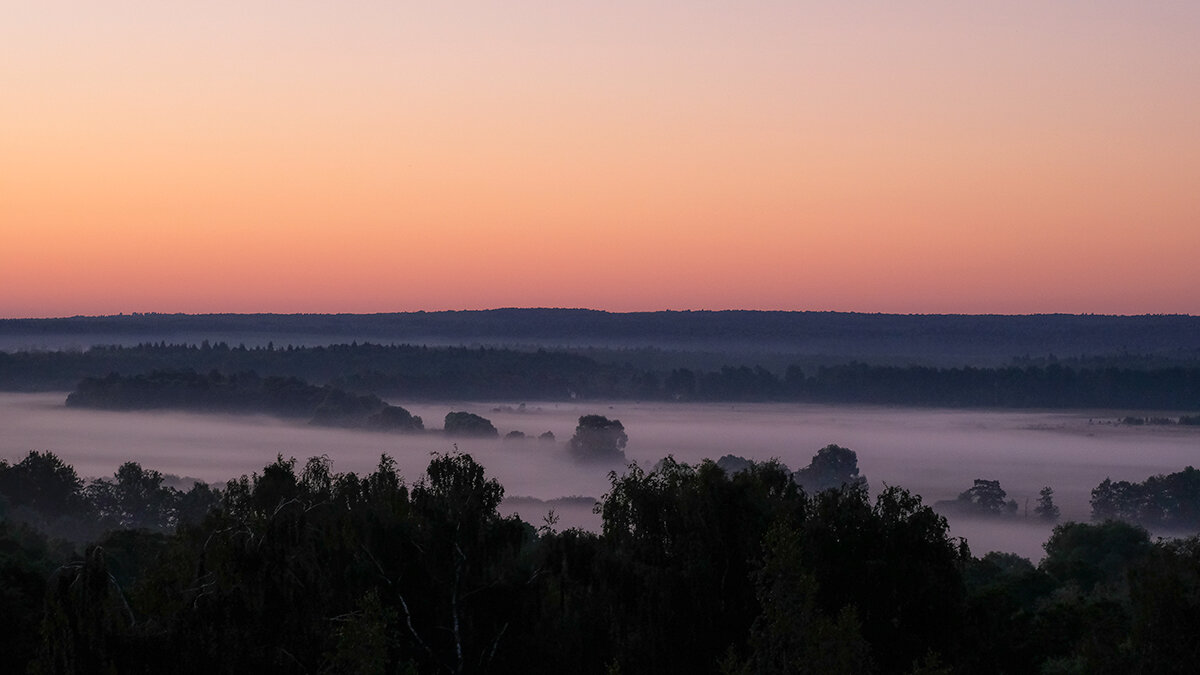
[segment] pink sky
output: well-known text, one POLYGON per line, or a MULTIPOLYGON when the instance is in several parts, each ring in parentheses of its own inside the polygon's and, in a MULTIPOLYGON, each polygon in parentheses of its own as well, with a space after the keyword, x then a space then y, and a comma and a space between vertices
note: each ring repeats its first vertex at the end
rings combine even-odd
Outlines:
POLYGON ((38 2, 6 8, 0 41, 0 317, 146 312, 360 312, 523 306, 583 306, 615 310, 755 308, 906 312, 998 312, 1200 313, 1200 6, 1192 2, 1003 3, 769 2, 442 3, 423 9, 392 2, 38 2))

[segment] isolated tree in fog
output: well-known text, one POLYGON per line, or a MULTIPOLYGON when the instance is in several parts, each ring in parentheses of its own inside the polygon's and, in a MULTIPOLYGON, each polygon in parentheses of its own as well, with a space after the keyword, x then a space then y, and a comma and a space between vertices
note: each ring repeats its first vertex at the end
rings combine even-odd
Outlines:
POLYGON ((1058 520, 1060 514, 1060 510, 1053 500, 1053 489, 1047 486, 1041 489, 1037 507, 1035 509, 1035 514, 1041 519, 1053 522, 1058 520))
POLYGON ((569 443, 569 449, 576 459, 604 461, 616 460, 624 461, 624 449, 628 441, 628 437, 620 420, 612 420, 600 415, 586 415, 580 417, 574 434, 569 443))
POLYGON ((1006 512, 1015 512, 1017 508, 1016 502, 1011 500, 1006 501, 1007 493, 1002 489, 998 480, 975 479, 973 486, 959 495, 956 501, 971 505, 977 510, 989 514, 1000 514, 1006 512))
POLYGON ((808 492, 812 494, 829 489, 837 489, 844 486, 853 487, 866 485, 866 478, 860 475, 857 463, 857 456, 855 452, 835 444, 831 444, 819 450, 812 460, 809 466, 799 470, 794 475, 794 479, 808 492))
POLYGON ((398 406, 387 405, 378 412, 367 418, 367 426, 387 430, 414 431, 420 431, 424 429, 422 419, 418 416, 412 414, 407 410, 398 406))
POLYGON ((489 419, 469 412, 450 412, 444 418, 444 430, 447 435, 486 437, 498 437, 498 431, 489 419))

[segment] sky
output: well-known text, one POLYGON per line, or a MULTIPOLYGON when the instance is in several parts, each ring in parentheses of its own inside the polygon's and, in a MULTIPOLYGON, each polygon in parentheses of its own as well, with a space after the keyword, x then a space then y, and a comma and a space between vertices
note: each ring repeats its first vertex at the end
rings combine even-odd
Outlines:
POLYGON ((528 306, 640 310, 729 308, 924 313, 1200 313, 1200 4, 1193 1, 987 2, 936 1, 546 2, 257 1, 29 2, 4 2, 0 32, 0 318, 136 312, 374 312, 528 306))

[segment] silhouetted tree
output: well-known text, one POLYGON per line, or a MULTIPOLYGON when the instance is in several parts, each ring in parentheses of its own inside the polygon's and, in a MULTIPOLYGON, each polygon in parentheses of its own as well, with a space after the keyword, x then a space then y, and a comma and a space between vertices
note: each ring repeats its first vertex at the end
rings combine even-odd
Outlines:
POLYGON ((955 507, 968 513, 975 513, 983 515, 999 515, 1016 513, 1017 505, 1014 500, 1006 500, 1007 494, 1001 487, 998 480, 975 479, 972 487, 961 493, 953 502, 939 502, 939 506, 955 507))
POLYGON ((1039 494, 1038 504, 1035 508, 1035 513, 1037 517, 1044 520, 1053 522, 1057 521, 1060 515, 1060 510, 1053 500, 1053 489, 1047 486, 1042 488, 1039 494))
POLYGON ((623 426, 619 420, 612 420, 600 415, 585 415, 580 417, 574 434, 568 444, 571 455, 577 459, 591 461, 624 461, 624 449, 628 441, 628 437, 623 426))
POLYGON ((12 466, 0 459, 0 493, 11 507, 24 507, 49 519, 76 513, 85 507, 82 493, 83 483, 72 466, 65 463, 51 452, 30 451, 24 459, 12 466))
POLYGON ((115 472, 113 480, 97 479, 88 486, 86 494, 108 526, 116 528, 143 528, 157 530, 173 529, 177 522, 180 495, 178 491, 163 484, 163 475, 157 471, 144 469, 137 462, 126 462, 115 472))
POLYGON ((831 444, 819 450, 813 458, 808 466, 797 471, 793 478, 808 492, 812 494, 829 489, 838 489, 844 486, 854 487, 866 485, 866 478, 859 475, 856 452, 835 444, 831 444))
POLYGON ((1126 575, 1131 565, 1149 552, 1151 545, 1148 532, 1141 527, 1118 521, 1108 521, 1100 524, 1068 523, 1057 525, 1045 544, 1046 556, 1040 567, 1059 583, 1072 582, 1085 591, 1091 591, 1096 585, 1120 586, 1126 583, 1126 575))
POLYGON ((491 437, 498 437, 498 431, 490 420, 476 414, 468 412, 450 412, 445 416, 444 425, 445 434, 456 436, 491 437))
POLYGON ((180 526, 197 524, 220 503, 220 491, 212 489, 209 485, 196 481, 190 490, 180 495, 178 504, 177 521, 180 526))
POLYGON ((1106 479, 1091 492, 1092 520, 1118 519, 1153 527, 1193 530, 1200 526, 1200 471, 1188 465, 1183 471, 1170 474, 1152 476, 1140 483, 1106 479))
POLYGON ((397 406, 387 405, 378 412, 367 418, 367 426, 385 430, 408 431, 415 432, 424 430, 422 417, 414 415, 404 408, 397 406))

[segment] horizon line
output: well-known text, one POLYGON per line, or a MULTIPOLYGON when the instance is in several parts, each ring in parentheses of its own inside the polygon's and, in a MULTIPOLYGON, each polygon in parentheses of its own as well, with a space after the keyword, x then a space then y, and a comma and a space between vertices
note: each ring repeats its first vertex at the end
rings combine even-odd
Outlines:
POLYGON ((623 311, 583 307, 502 306, 497 307, 462 309, 409 310, 369 312, 183 312, 136 311, 111 314, 84 314, 49 316, 0 316, 0 321, 60 321, 84 319, 124 319, 158 317, 368 317, 437 314, 513 312, 583 312, 614 315, 689 314, 729 314, 733 313, 762 314, 828 314, 905 317, 1006 317, 1010 318, 1071 316, 1076 317, 1132 318, 1153 317, 1178 317, 1195 318, 1199 316, 1184 312, 1151 312, 1136 314, 1089 312, 1040 312, 1018 313, 986 312, 899 312, 811 309, 758 309, 736 308, 708 309, 666 309, 623 311))

